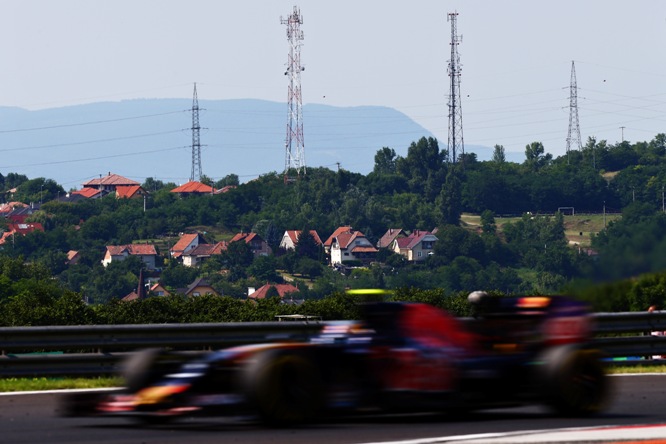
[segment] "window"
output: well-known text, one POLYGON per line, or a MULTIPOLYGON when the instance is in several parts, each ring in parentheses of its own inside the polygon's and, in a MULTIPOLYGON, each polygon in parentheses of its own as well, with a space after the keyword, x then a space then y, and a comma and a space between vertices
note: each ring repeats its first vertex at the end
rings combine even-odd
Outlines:
POLYGON ((417 255, 419 258, 422 257, 422 251, 418 251, 417 254, 417 255))

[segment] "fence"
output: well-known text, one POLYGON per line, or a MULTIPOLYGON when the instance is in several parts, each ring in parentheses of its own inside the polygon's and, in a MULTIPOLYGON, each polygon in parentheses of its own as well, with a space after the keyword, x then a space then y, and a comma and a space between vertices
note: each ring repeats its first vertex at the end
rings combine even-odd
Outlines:
MULTIPOLYGON (((190 324, 83 326, 31 327, 0 327, 0 377, 80 375, 108 375, 116 372, 120 361, 135 349, 150 347, 167 347, 183 351, 193 352, 251 343, 275 341, 303 341, 322 328, 323 324, 318 322, 266 322, 260 323, 190 324)), ((666 336, 657 336, 650 333, 666 331, 666 311, 660 312, 612 313, 595 313, 595 337, 592 344, 620 364, 635 363, 649 363, 643 357, 666 355, 666 336)))

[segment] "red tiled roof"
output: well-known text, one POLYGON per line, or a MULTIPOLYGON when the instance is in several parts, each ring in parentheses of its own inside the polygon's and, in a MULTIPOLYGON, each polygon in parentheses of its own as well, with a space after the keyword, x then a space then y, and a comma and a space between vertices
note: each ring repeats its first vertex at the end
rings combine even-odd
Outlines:
POLYGON ((248 298, 255 299, 264 299, 266 296, 270 288, 272 287, 276 288, 280 298, 283 298, 286 294, 298 292, 299 290, 298 288, 290 284, 266 284, 258 289, 254 292, 248 296, 248 298))
POLYGON ((415 247, 418 243, 422 241, 425 236, 431 235, 433 234, 427 231, 416 230, 407 237, 405 238, 399 238, 396 240, 399 248, 402 249, 411 249, 415 247))
POLYGON ((158 255, 154 245, 150 244, 128 244, 130 245, 112 246, 108 246, 106 247, 108 251, 112 256, 122 255, 126 250, 129 255, 158 255))
POLYGON ((74 191, 71 194, 81 195, 87 198, 91 198, 103 192, 102 191, 101 189, 87 187, 80 190, 74 191))
POLYGON ((197 181, 191 181, 187 183, 176 188, 171 190, 172 193, 205 193, 212 194, 215 190, 210 186, 197 181))
POLYGON ((334 232, 324 243, 324 246, 329 247, 330 247, 333 241, 333 239, 342 233, 346 232, 350 232, 353 228, 350 226, 342 226, 337 229, 334 232))
POLYGON ((231 190, 237 188, 235 185, 227 185, 216 191, 215 193, 218 194, 229 192, 231 190))
POLYGON ((116 186, 115 191, 116 189, 116 196, 119 198, 131 198, 137 195, 142 188, 140 185, 133 185, 129 186, 125 185, 116 186))
POLYGON ((28 206, 27 204, 20 202, 8 202, 10 203, 5 203, 0 205, 0 213, 9 213, 15 209, 16 208, 27 208, 28 206))
MULTIPOLYGON (((299 237, 302 230, 287 230, 286 232, 289 237, 294 245, 298 243, 298 237, 299 237)), ((322 242, 316 230, 311 230, 309 231, 312 237, 313 237, 316 244, 321 246, 322 242)))
POLYGON ((196 238, 201 235, 197 233, 193 233, 191 234, 183 234, 177 242, 173 246, 171 249, 171 253, 173 257, 180 257, 184 251, 196 238))
POLYGON ((363 252, 371 253, 375 253, 379 251, 374 247, 370 246, 356 246, 352 248, 351 252, 354 253, 365 253, 363 252))
POLYGON ((400 228, 391 228, 387 230, 387 231, 377 243, 377 247, 381 248, 385 248, 390 246, 393 241, 399 236, 405 232, 400 228))
POLYGON ((7 226, 8 230, 2 234, 2 236, 0 239, 0 244, 4 244, 10 236, 17 234, 21 235, 25 235, 34 231, 45 231, 41 223, 21 223, 15 224, 10 222, 7 226))
POLYGON ((194 256, 206 256, 220 254, 227 249, 227 242, 222 241, 215 244, 200 244, 196 247, 183 255, 194 256))
POLYGON ((126 185, 132 186, 135 185, 141 185, 137 182, 132 180, 116 174, 109 173, 109 175, 99 178, 93 179, 83 184, 83 187, 88 187, 111 186, 116 187, 126 185))
POLYGON ((255 237, 261 238, 255 233, 244 233, 242 232, 237 234, 228 242, 230 243, 242 240, 245 240, 246 243, 250 243, 255 237))
POLYGON ((363 238, 365 237, 363 233, 359 231, 355 231, 351 232, 343 232, 337 236, 337 240, 339 247, 343 249, 348 247, 356 238, 363 238))

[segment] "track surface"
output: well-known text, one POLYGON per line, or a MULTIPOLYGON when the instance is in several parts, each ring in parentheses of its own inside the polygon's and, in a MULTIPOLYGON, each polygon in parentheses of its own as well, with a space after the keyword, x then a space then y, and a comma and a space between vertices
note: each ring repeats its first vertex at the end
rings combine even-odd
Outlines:
POLYGON ((286 442, 290 444, 311 443, 323 444, 334 443, 364 443, 485 433, 608 425, 626 425, 666 423, 666 375, 613 376, 616 391, 615 402, 606 414, 592 418, 575 419, 554 417, 540 407, 531 407, 481 412, 461 421, 439 415, 386 416, 367 418, 348 418, 338 422, 291 429, 268 429, 248 420, 225 418, 187 419, 168 426, 143 427, 134 425, 127 420, 112 418, 60 418, 55 414, 59 394, 13 395, 0 395, 0 442, 17 444, 22 443, 66 444, 85 443, 138 443, 153 444, 195 442, 199 444, 214 443, 277 443, 286 442))

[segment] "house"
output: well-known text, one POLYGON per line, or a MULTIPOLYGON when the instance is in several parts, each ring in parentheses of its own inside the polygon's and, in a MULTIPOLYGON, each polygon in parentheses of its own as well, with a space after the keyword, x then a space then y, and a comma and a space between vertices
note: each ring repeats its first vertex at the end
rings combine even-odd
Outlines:
POLYGON ((199 195, 204 194, 215 194, 215 189, 210 186, 197 181, 190 181, 185 184, 171 190, 172 193, 176 193, 181 195, 181 196, 197 194, 199 195))
POLYGON ((34 212, 40 208, 39 203, 35 206, 16 206, 12 208, 9 212, 5 214, 7 220, 12 223, 18 224, 22 224, 26 223, 26 219, 31 216, 32 216, 34 212))
POLYGON ((0 245, 4 244, 10 240, 13 236, 18 235, 24 236, 29 233, 36 231, 45 231, 41 223, 7 223, 7 231, 4 232, 0 238, 0 245))
POLYGON ((66 263, 68 265, 76 265, 80 261, 81 255, 78 251, 74 250, 69 250, 67 254, 67 258, 66 263))
POLYGON ((325 252, 330 254, 331 248, 331 246, 333 242, 335 237, 336 237, 340 234, 345 232, 352 231, 352 227, 350 226, 341 226, 335 230, 333 234, 330 235, 328 239, 324 242, 324 246, 325 252))
POLYGON ((194 297, 204 295, 212 295, 219 296, 216 290, 212 287, 208 281, 203 278, 197 278, 187 289, 180 289, 179 292, 189 297, 194 297))
POLYGON ((182 261, 184 266, 192 267, 196 267, 209 258, 214 255, 219 255, 226 250, 228 245, 224 240, 215 244, 202 243, 182 254, 182 261))
POLYGON ((161 283, 157 282, 150 287, 149 292, 157 296, 168 296, 171 294, 170 293, 161 283))
POLYGON ((389 228, 387 231, 380 239, 377 243, 377 248, 389 248, 395 239, 399 237, 406 237, 406 233, 400 228, 389 228))
POLYGON ((72 192, 63 199, 66 201, 75 201, 80 198, 93 199, 97 199, 106 196, 110 191, 99 188, 84 188, 77 191, 72 192))
POLYGON ((268 293, 271 288, 275 288, 280 298, 284 299, 286 295, 300 292, 299 289, 293 285, 289 284, 270 284, 266 284, 248 295, 248 299, 252 299, 254 300, 261 299, 265 299, 268 293))
POLYGON ((426 260, 429 255, 433 254, 434 244, 438 239, 435 235, 428 231, 414 230, 409 236, 396 238, 393 242, 390 248, 395 252, 405 257, 408 261, 417 262, 426 260))
POLYGON ((109 173, 107 176, 96 178, 82 184, 83 190, 88 189, 96 189, 107 193, 116 192, 118 187, 129 186, 140 186, 140 183, 116 174, 109 173))
POLYGON ((10 202, 6 203, 0 204, 0 216, 7 217, 13 212, 18 209, 30 207, 26 204, 21 202, 10 202))
POLYGON ((200 244, 204 244, 206 242, 202 235, 197 233, 190 234, 182 234, 179 240, 171 247, 169 251, 172 258, 178 259, 185 253, 196 247, 200 244))
POLYGON ((266 241, 261 238, 257 233, 244 233, 242 232, 235 235, 228 243, 231 243, 243 240, 249 245, 255 257, 260 256, 267 256, 272 254, 272 248, 268 245, 266 241))
POLYGON ((121 261, 130 256, 137 256, 146 264, 146 268, 151 270, 155 269, 156 264, 157 252, 154 245, 148 244, 128 244, 130 245, 112 246, 107 246, 104 258, 101 262, 105 267, 113 261, 121 261))
POLYGON ((378 251, 366 237, 363 233, 359 231, 350 230, 338 233, 333 239, 330 247, 331 265, 338 265, 350 261, 359 261, 366 264, 373 260, 378 251))
MULTIPOLYGON (((285 250, 294 250, 301 232, 301 230, 287 230, 284 234, 280 243, 279 247, 285 250)), ((315 242, 318 246, 322 246, 323 244, 316 230, 311 230, 309 231, 315 242)))
POLYGON ((139 198, 147 196, 148 194, 141 186, 137 185, 121 185, 116 187, 115 191, 117 199, 126 198, 139 198))

